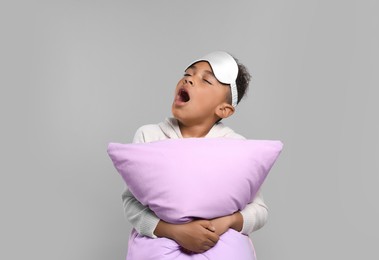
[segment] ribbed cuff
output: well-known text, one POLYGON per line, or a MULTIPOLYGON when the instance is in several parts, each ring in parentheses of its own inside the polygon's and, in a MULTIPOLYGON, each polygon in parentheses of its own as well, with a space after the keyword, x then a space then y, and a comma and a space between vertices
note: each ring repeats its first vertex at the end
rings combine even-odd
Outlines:
POLYGON ((151 212, 147 212, 147 214, 144 214, 143 218, 141 220, 140 230, 140 234, 151 238, 157 238, 156 234, 155 236, 154 233, 154 229, 155 231, 157 225, 160 220, 155 214, 151 212))
POLYGON ((239 232, 249 236, 252 232, 254 228, 254 223, 253 218, 254 218, 252 214, 249 214, 249 211, 246 211, 242 210, 240 212, 243 218, 243 226, 241 231, 239 232))

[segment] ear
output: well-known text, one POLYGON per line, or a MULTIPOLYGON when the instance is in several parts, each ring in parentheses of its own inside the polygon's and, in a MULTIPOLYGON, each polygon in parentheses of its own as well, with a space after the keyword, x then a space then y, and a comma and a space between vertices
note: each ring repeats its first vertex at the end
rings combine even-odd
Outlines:
POLYGON ((235 112, 235 108, 231 105, 225 102, 216 107, 215 114, 220 118, 226 118, 230 116, 235 112))

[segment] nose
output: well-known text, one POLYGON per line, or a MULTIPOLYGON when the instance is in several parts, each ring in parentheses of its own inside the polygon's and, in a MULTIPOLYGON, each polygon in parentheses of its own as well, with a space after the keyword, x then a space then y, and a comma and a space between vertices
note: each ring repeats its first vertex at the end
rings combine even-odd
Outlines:
POLYGON ((186 77, 184 80, 184 82, 189 84, 192 85, 193 85, 193 82, 191 78, 190 77, 186 77))

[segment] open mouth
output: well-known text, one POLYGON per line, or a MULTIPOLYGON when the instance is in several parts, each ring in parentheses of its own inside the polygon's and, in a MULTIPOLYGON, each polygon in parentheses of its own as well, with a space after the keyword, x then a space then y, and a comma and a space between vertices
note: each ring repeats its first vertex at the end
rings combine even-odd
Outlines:
POLYGON ((190 99, 189 93, 183 88, 179 90, 178 94, 180 101, 184 102, 188 102, 190 99))

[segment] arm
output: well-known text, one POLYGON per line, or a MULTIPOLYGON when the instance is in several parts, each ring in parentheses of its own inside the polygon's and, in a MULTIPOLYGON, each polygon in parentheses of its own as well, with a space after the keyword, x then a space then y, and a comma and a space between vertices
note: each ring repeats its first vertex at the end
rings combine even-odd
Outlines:
POLYGON ((243 217, 243 227, 241 231, 244 235, 249 235, 253 232, 261 228, 266 224, 268 216, 268 208, 263 199, 263 198, 262 194, 260 189, 256 195, 252 203, 248 204, 241 212, 241 213, 243 217))
POLYGON ((216 233, 211 221, 207 220, 197 220, 184 224, 171 224, 160 220, 154 233, 159 237, 164 237, 169 238, 176 241, 180 246, 190 252, 202 253, 208 250, 213 247, 217 243, 219 239, 219 235, 216 233))
POLYGON ((124 210, 124 214, 127 219, 132 225, 139 234, 153 238, 156 238, 154 231, 160 219, 147 207, 141 204, 127 188, 126 188, 122 196, 124 210))
POLYGON ((249 204, 241 211, 230 215, 214 219, 211 222, 215 228, 215 232, 219 235, 221 235, 231 228, 246 235, 248 235, 264 226, 267 221, 268 209, 266 205, 263 200, 263 196, 259 190, 254 200, 249 204))
POLYGON ((124 211, 126 217, 139 234, 153 238, 164 237, 174 240, 181 246, 191 252, 199 253, 204 252, 214 246, 219 241, 219 235, 215 233, 211 221, 207 220, 198 220, 183 224, 171 224, 161 220, 147 207, 142 205, 133 195, 127 188, 122 195, 124 211))

